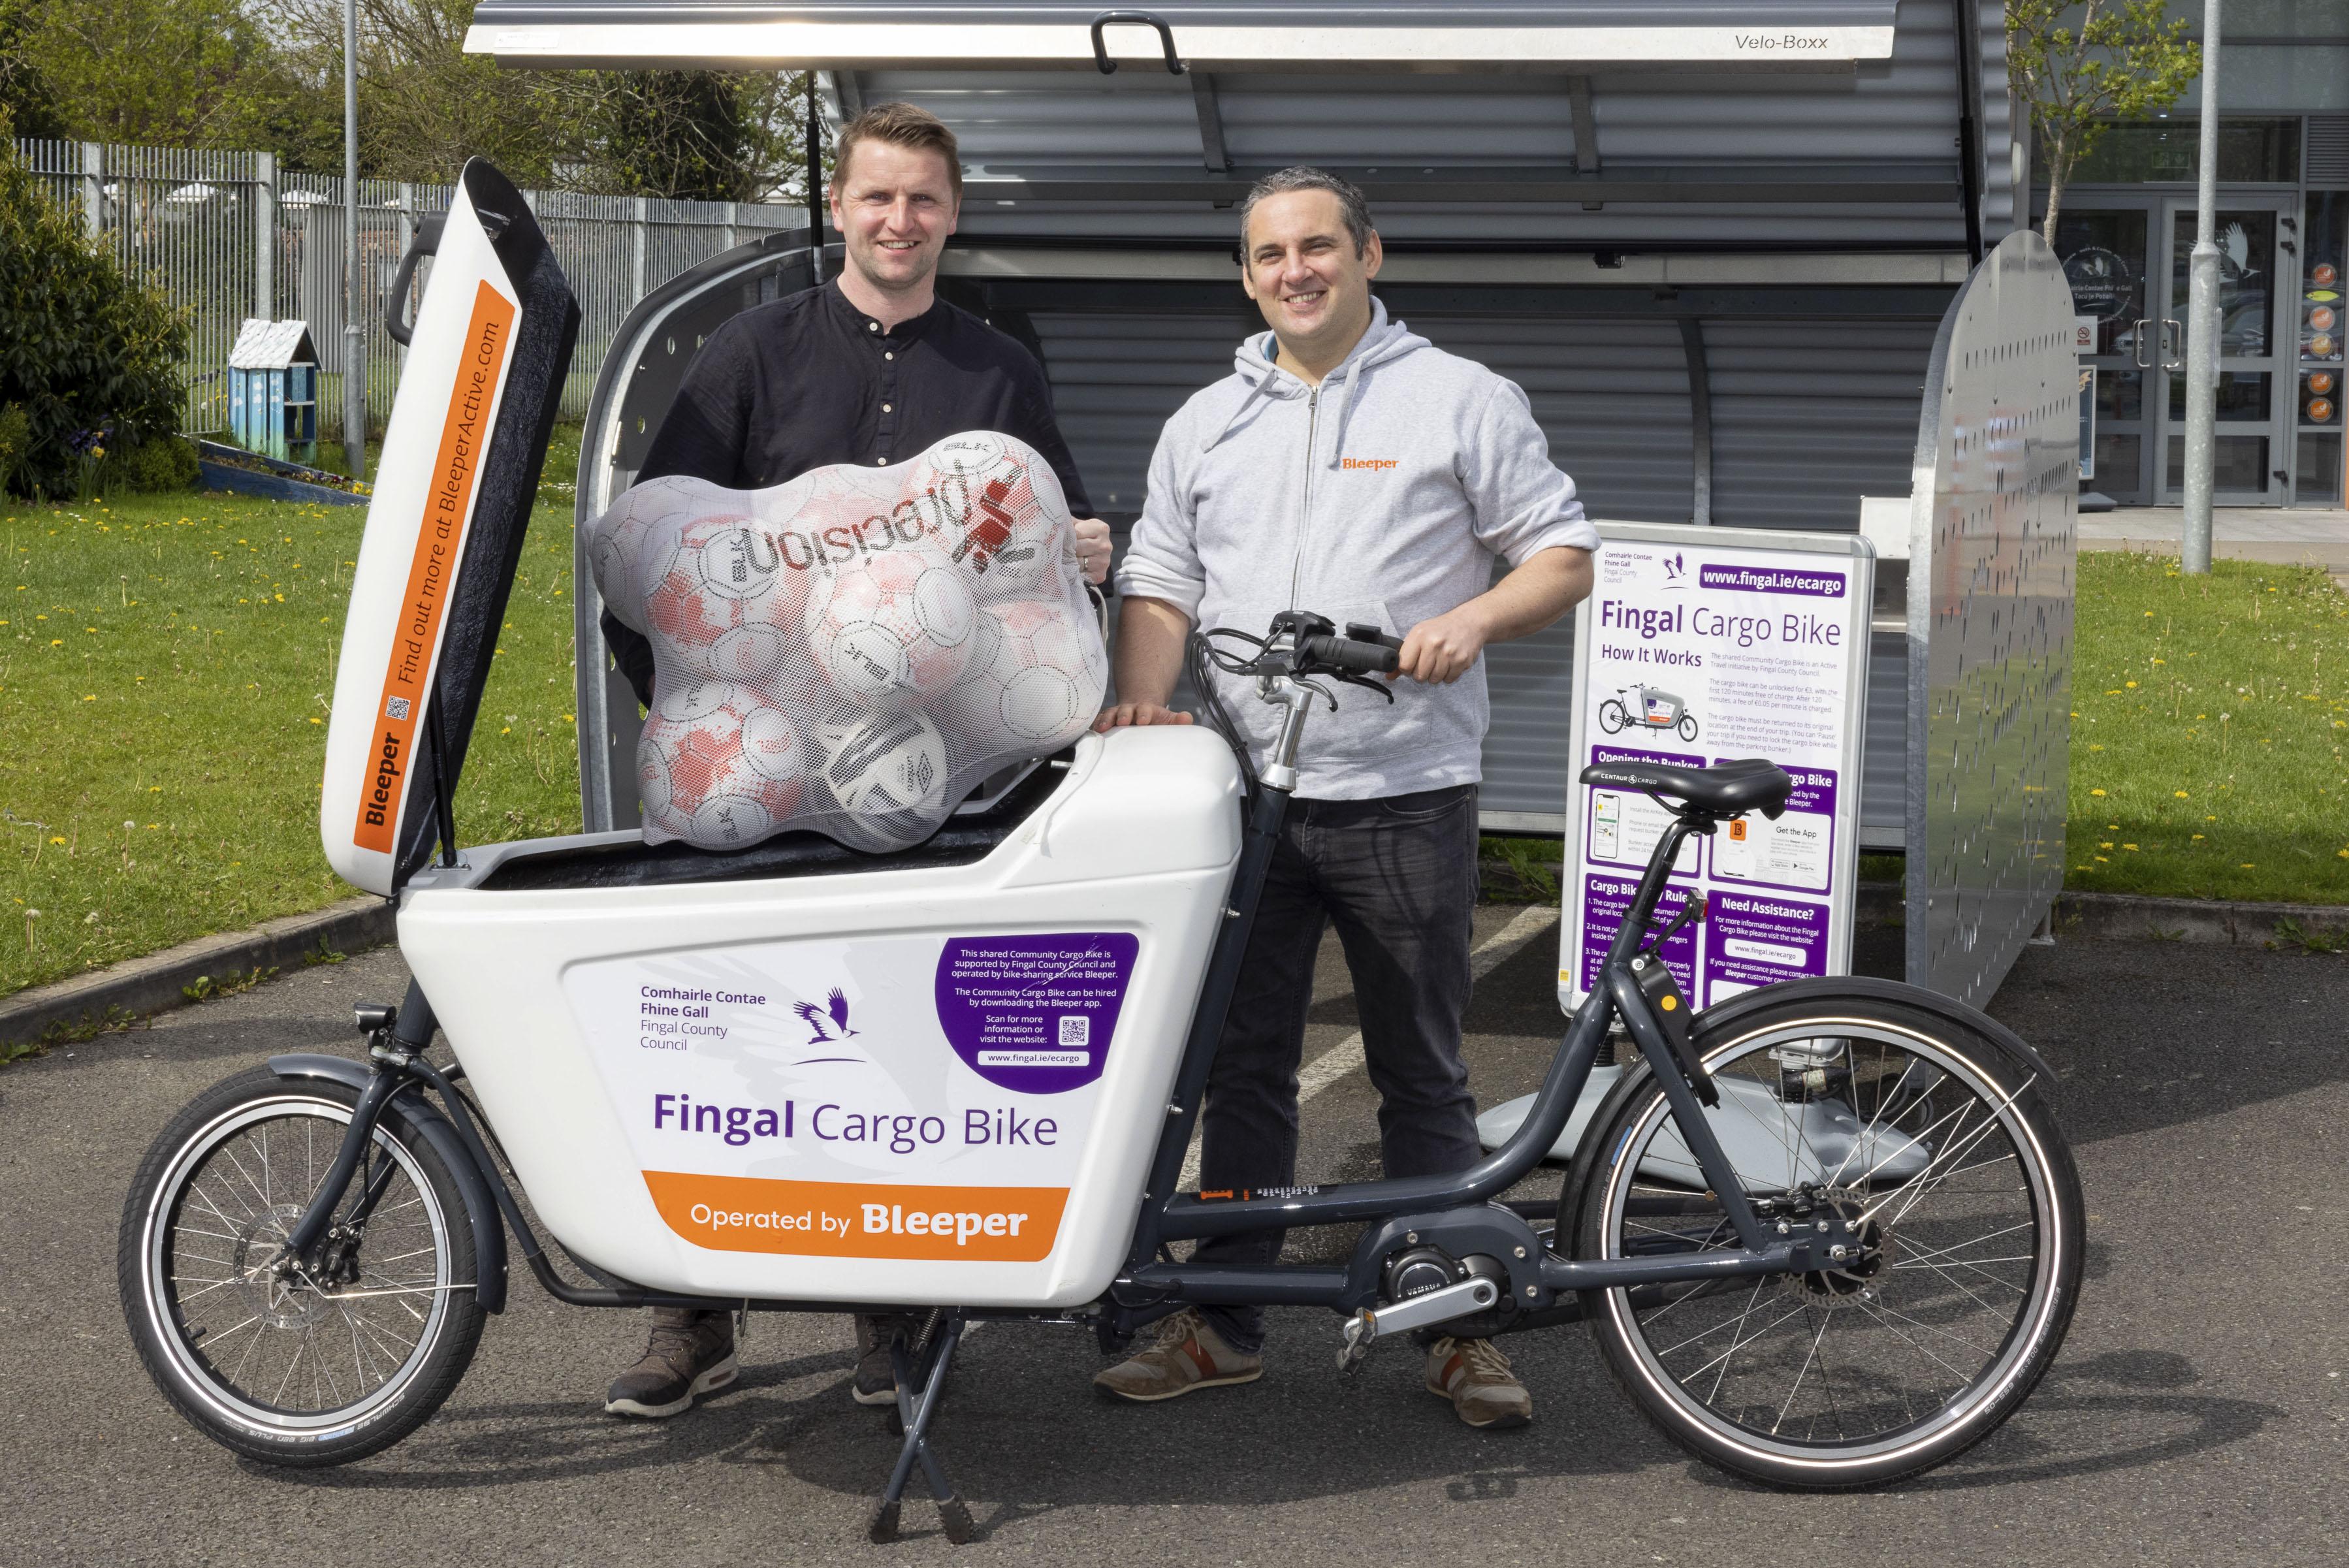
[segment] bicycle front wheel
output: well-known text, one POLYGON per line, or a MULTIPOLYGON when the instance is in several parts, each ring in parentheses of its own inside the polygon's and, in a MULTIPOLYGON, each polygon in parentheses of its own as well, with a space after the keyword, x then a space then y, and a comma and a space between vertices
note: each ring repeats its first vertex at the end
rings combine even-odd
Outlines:
POLYGON ((289 1268, 285 1242, 327 1171, 350 1122, 357 1094, 339 1082, 283 1079, 262 1067, 218 1083, 180 1114, 149 1151, 127 1200, 119 1242, 118 1278, 129 1329, 150 1376, 177 1408, 207 1436, 247 1458, 301 1468, 349 1462, 399 1440, 438 1407, 470 1363, 484 1318, 474 1296, 475 1245, 460 1189, 436 1151, 396 1108, 387 1110, 341 1203, 324 1263, 316 1269, 289 1268), (363 1222, 351 1218, 367 1190, 376 1198, 363 1222))
MULTIPOLYGON (((1823 1490, 1882 1484, 1944 1463, 1995 1429, 2027 1397, 2062 1345, 2080 1285, 2084 1221, 2076 1173, 2033 1066, 1995 1038, 1933 1010, 1876 995, 1811 995, 1741 1015, 1727 1031, 1698 1023, 1697 1043, 1722 1096, 1706 1116, 1768 1233, 1782 1234, 1839 1215, 1865 1238, 1857 1258, 1817 1272, 1586 1293, 1585 1310, 1612 1375, 1665 1435, 1701 1459, 1766 1484, 1823 1490)), ((1619 1258, 1735 1249, 1727 1215, 1682 1138, 1663 1091, 1643 1064, 1626 1073, 1586 1138, 1566 1196, 1579 1257, 1619 1258)))

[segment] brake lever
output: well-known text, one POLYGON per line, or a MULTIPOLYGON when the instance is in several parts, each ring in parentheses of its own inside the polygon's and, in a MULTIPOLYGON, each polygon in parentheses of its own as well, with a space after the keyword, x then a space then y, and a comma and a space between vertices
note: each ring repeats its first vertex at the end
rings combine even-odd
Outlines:
POLYGON ((1333 678, 1344 683, 1371 690, 1380 694, 1392 705, 1396 700, 1391 685, 1387 682, 1349 671, 1329 671, 1333 678))
MULTIPOLYGON (((1291 677, 1301 686, 1320 695, 1328 704, 1330 711, 1339 711, 1339 704, 1335 694, 1323 686, 1318 677, 1291 677)), ((1345 679, 1340 673, 1339 679, 1345 679)))

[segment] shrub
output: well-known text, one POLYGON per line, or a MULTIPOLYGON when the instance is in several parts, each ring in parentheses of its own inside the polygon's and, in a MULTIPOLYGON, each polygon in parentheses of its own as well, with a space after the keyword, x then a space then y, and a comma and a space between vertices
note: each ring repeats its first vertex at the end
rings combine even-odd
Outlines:
POLYGON ((50 203, 16 156, 6 117, 0 113, 0 407, 20 406, 26 430, 10 483, 18 493, 73 493, 85 483, 87 456, 93 441, 103 441, 110 454, 141 451, 174 436, 181 404, 179 370, 190 336, 184 317, 132 279, 66 214, 50 203))
POLYGON ((149 439, 138 446, 122 448, 110 452, 102 475, 101 485, 109 491, 153 493, 191 491, 198 487, 201 472, 199 453, 190 441, 175 434, 149 439))
POLYGON ((0 495, 5 495, 26 453, 29 439, 29 426, 23 409, 17 404, 0 405, 0 495))

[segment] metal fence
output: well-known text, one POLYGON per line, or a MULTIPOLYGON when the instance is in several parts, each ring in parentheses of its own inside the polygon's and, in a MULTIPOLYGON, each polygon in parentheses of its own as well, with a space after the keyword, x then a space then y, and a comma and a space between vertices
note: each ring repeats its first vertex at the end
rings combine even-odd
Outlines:
MULTIPOLYGON (((75 215, 129 271, 191 317, 182 431, 204 434, 227 428, 226 356, 243 318, 303 318, 309 326, 324 378, 319 412, 326 431, 340 436, 345 344, 345 181, 280 171, 274 154, 253 151, 149 148, 19 140, 16 155, 62 209, 75 215)), ((597 369, 627 311, 651 289, 695 264, 769 230, 804 227, 805 213, 797 207, 674 201, 553 192, 524 192, 582 306, 583 321, 561 407, 565 417, 584 416, 597 369)), ((383 329, 382 305, 399 261, 421 219, 445 210, 454 187, 363 180, 357 185, 367 400, 371 429, 379 430, 394 399, 404 352, 383 329)))

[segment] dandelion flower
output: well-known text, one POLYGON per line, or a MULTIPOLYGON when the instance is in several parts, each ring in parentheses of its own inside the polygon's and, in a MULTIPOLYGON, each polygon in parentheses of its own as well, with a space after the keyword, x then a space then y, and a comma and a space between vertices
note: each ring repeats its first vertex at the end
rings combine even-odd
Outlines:
POLYGON ((2173 791, 2174 798, 2184 799, 2190 798, 2189 793, 2182 790, 2173 791))
POLYGON ((2096 788, 2090 791, 2091 795, 2095 797, 2103 797, 2107 794, 2103 788, 2096 788))

